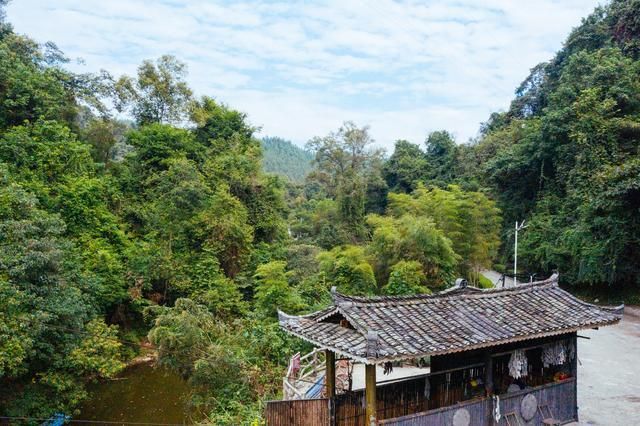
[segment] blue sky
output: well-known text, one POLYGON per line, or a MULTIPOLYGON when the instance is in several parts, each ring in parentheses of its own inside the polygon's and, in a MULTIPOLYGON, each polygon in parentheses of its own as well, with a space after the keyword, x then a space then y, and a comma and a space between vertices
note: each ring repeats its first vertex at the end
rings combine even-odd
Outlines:
POLYGON ((315 2, 168 0, 12 0, 6 14, 18 32, 26 33, 39 41, 54 41, 71 58, 83 58, 83 64, 69 65, 76 71, 96 71, 102 68, 114 74, 134 74, 140 61, 169 53, 189 64, 188 82, 198 95, 207 94, 247 113, 252 124, 262 127, 261 135, 281 136, 302 145, 313 136, 328 134, 346 120, 369 126, 378 145, 391 149, 396 138, 422 143, 430 130, 448 129, 460 143, 476 135, 480 123, 493 111, 506 109, 516 87, 537 63, 550 59, 569 33, 600 2, 592 0, 377 1, 371 2, 343 0, 315 2))

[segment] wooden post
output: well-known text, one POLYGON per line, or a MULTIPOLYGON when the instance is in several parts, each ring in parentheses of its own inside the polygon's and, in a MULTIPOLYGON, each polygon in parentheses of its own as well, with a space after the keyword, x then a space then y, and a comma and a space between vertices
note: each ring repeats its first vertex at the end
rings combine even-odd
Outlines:
POLYGON ((365 364, 365 383, 366 387, 365 391, 366 401, 366 424, 370 426, 376 426, 377 422, 376 401, 376 364, 365 364))
POLYGON ((488 397, 492 396, 494 392, 493 373, 493 361, 490 350, 486 350, 484 359, 485 361, 485 386, 486 396, 488 397))
POLYGON ((574 378, 574 403, 575 421, 579 423, 579 408, 577 400, 578 400, 577 396, 578 390, 578 382, 577 384, 578 378, 578 350, 577 331, 571 337, 571 341, 573 342, 574 348, 575 357, 573 361, 572 369, 572 373, 574 378))
POLYGON ((485 375, 484 379, 485 383, 485 392, 488 399, 490 409, 485 412, 486 422, 485 424, 490 425, 496 424, 495 423, 493 418, 493 414, 495 410, 495 402, 493 399, 494 392, 493 373, 493 360, 491 350, 486 350, 484 354, 485 375))
POLYGON ((330 398, 335 397, 336 391, 336 382, 335 359, 335 353, 327 349, 325 352, 326 366, 326 375, 327 397, 330 398))

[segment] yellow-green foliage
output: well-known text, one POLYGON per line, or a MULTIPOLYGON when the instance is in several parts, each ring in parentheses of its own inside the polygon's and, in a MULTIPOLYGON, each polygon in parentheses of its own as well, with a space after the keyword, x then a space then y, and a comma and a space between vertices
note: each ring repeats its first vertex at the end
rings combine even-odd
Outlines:
POLYGON ((93 319, 86 324, 85 329, 86 336, 84 337, 77 348, 73 349, 69 355, 69 360, 72 365, 81 372, 88 375, 94 375, 103 378, 112 378, 123 369, 125 365, 121 360, 122 344, 118 340, 117 326, 108 326, 100 319, 93 319))

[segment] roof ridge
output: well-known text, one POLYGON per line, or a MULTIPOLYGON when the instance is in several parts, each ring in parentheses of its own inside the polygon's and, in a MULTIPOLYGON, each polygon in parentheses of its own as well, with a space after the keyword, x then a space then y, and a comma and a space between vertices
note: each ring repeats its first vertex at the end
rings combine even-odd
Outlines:
POLYGON ((623 303, 619 305, 615 306, 602 306, 587 302, 574 295, 566 290, 563 289, 558 286, 558 290, 562 292, 566 295, 576 300, 578 303, 588 307, 595 308, 607 311, 612 313, 616 315, 622 315, 624 311, 625 304, 623 303))

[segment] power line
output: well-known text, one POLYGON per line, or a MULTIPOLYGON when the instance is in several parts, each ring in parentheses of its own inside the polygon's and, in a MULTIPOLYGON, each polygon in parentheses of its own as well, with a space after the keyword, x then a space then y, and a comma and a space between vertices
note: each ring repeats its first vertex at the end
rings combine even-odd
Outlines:
MULTIPOLYGON (((168 423, 144 422, 109 421, 105 420, 94 420, 70 419, 69 422, 71 424, 75 423, 92 424, 113 424, 128 425, 151 426, 181 426, 188 425, 185 423, 180 424, 168 423)), ((0 416, 0 420, 14 420, 37 421, 50 421, 55 419, 53 418, 37 418, 31 417, 9 416, 0 416)))

